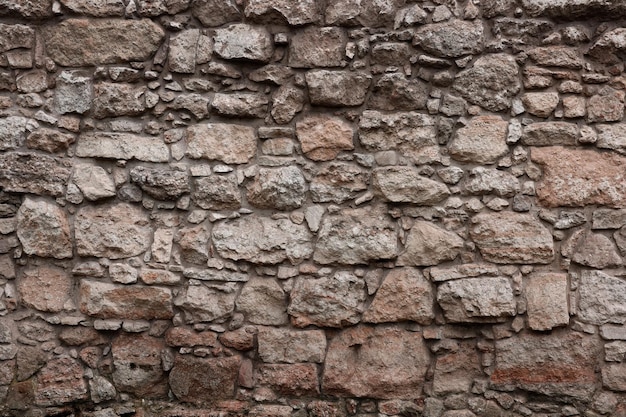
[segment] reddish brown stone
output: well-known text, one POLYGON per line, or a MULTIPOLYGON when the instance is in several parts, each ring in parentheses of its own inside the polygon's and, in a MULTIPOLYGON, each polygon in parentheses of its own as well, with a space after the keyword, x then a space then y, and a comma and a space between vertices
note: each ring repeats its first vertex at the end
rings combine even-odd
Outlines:
POLYGON ((211 403, 217 400, 233 398, 235 394, 236 383, 238 379, 241 358, 237 356, 214 358, 202 358, 185 355, 178 355, 169 376, 170 387, 175 396, 182 401, 197 403, 211 403))
POLYGON ((100 333, 92 328, 79 326, 81 327, 70 327, 63 329, 59 335, 59 339, 64 343, 70 346, 79 346, 88 343, 94 345, 105 344, 107 341, 100 333))
POLYGON ((22 304, 29 307, 42 311, 53 312, 60 312, 63 308, 65 302, 69 299, 73 282, 72 278, 62 269, 54 267, 43 266, 33 269, 26 270, 18 281, 18 289, 22 304))
POLYGON ((197 332, 190 329, 178 327, 175 327, 168 330, 165 336, 165 340, 168 346, 177 347, 184 347, 205 346, 214 347, 220 345, 217 341, 217 334, 210 331, 197 332))
POLYGON ((326 161, 334 159, 341 151, 354 149, 353 140, 354 131, 348 123, 339 118, 324 116, 311 116, 296 123, 296 132, 301 144, 302 150, 307 157, 315 161, 326 161))
POLYGON ((540 203, 547 207, 581 207, 594 204, 608 206, 617 208, 626 206, 626 158, 611 152, 600 152, 584 149, 573 149, 558 146, 554 147, 531 148, 531 157, 532 161, 542 166, 544 173, 536 188, 538 198, 540 203))
POLYGON ((35 404, 43 406, 59 405, 85 399, 87 396, 87 386, 83 377, 83 369, 77 361, 68 357, 61 357, 56 359, 51 360, 39 373, 36 381, 35 396, 35 404))
POLYGON ((437 357, 433 383, 434 394, 441 395, 458 392, 468 392, 472 385, 474 379, 481 376, 481 366, 479 353, 474 343, 470 342, 460 342, 457 350, 437 357))
POLYGON ((225 332, 219 336, 219 340, 223 345, 237 350, 244 351, 252 349, 254 346, 254 340, 256 332, 256 328, 250 326, 246 326, 233 331, 225 332))
POLYGON ((317 368, 316 364, 268 364, 259 366, 256 373, 256 378, 258 385, 270 387, 277 394, 288 396, 310 396, 319 394, 319 386, 317 368))

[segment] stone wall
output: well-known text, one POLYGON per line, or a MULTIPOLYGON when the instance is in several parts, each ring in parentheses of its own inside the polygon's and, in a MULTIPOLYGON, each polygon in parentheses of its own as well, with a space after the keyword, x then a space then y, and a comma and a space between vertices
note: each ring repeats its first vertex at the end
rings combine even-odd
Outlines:
POLYGON ((0 0, 0 416, 150 417, 336 417, 353 416, 496 417, 626 416, 626 124, 624 118, 626 35, 626 4, 617 0, 0 0))

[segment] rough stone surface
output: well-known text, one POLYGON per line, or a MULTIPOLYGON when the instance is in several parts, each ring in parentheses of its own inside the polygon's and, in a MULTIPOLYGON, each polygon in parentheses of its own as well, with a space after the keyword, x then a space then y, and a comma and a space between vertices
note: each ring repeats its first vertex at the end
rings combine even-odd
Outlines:
POLYGON ((186 193, 190 191, 186 172, 165 170, 146 167, 142 166, 134 167, 130 172, 131 181, 139 185, 142 190, 154 198, 164 200, 176 199, 186 193))
POLYGON ((241 204, 241 194, 238 188, 237 179, 234 175, 212 175, 205 177, 201 177, 195 180, 195 190, 192 196, 197 205, 204 209, 220 210, 233 209, 239 208, 241 204))
POLYGON ((42 257, 51 257, 59 259, 68 258, 72 258, 72 242, 70 230, 70 225, 67 216, 61 208, 49 201, 26 198, 20 207, 17 214, 17 235, 25 253, 42 257))
POLYGON ((396 203, 410 203, 427 206, 436 204, 447 198, 450 194, 448 187, 441 183, 419 175, 418 171, 409 167, 388 167, 376 169, 373 173, 372 182, 376 190, 385 200, 396 203))
POLYGON ((25 143, 28 148, 40 150, 51 153, 55 153, 65 151, 75 140, 75 135, 60 132, 56 130, 44 128, 40 128, 27 136, 25 143))
POLYGON ((227 163, 231 163, 240 164, 248 162, 256 153, 256 137, 253 129, 249 127, 241 125, 218 123, 197 125, 187 128, 187 134, 188 146, 186 152, 187 156, 194 159, 201 159, 217 160, 227 163))
POLYGON ((265 279, 253 279, 246 283, 237 299, 236 303, 237 309, 247 316, 247 319, 253 324, 281 326, 287 323, 289 319, 287 313, 287 298, 285 293, 280 286, 275 280, 265 279))
POLYGON ((35 401, 38 405, 47 406, 61 405, 85 399, 87 395, 87 385, 83 377, 82 366, 74 359, 67 357, 60 357, 49 362, 40 372, 37 377, 37 387, 34 393, 35 401))
POLYGON ((128 133, 112 132, 96 132, 81 134, 76 147, 76 155, 80 157, 89 157, 126 160, 136 159, 147 162, 165 162, 169 160, 169 151, 166 145, 157 138, 136 135, 128 133))
POLYGON ((361 72, 351 72, 320 70, 314 70, 306 73, 306 80, 310 99, 312 104, 323 106, 358 106, 364 103, 367 92, 371 82, 371 76, 361 72))
POLYGON ((260 23, 287 23, 295 26, 316 23, 320 17, 319 4, 313 0, 300 1, 295 4, 287 0, 278 1, 262 0, 250 0, 247 4, 244 10, 245 16, 260 23))
POLYGON ((33 153, 11 152, 7 152, 0 156, 0 184, 5 192, 12 192, 31 193, 37 195, 45 195, 57 197, 63 194, 71 172, 71 169, 60 159, 45 155, 33 153))
POLYGON ((208 402, 222 399, 231 398, 234 394, 241 360, 238 356, 217 358, 201 358, 188 355, 177 355, 172 369, 169 376, 169 384, 175 396, 182 401, 191 402, 208 402))
POLYGON ((268 62, 272 56, 273 50, 273 44, 269 33, 265 28, 257 26, 253 26, 245 24, 233 24, 227 27, 216 29, 214 39, 214 52, 224 59, 243 59, 264 62, 268 62))
POLYGON ((15 116, 12 116, 0 119, 0 150, 8 150, 17 148, 23 144, 25 138, 26 128, 28 120, 27 118, 15 116))
POLYGON ((234 311, 237 287, 235 283, 230 283, 211 285, 203 285, 199 283, 194 283, 194 285, 190 285, 180 292, 174 301, 175 305, 181 308, 185 314, 185 319, 188 323, 218 321, 223 321, 231 316, 234 311), (206 301, 211 300, 211 302, 206 301))
POLYGON ((448 231, 429 222, 423 221, 416 221, 410 230, 406 239, 405 250, 398 258, 398 265, 429 266, 436 265, 445 261, 454 260, 462 249, 464 241, 460 236, 453 232, 448 231))
POLYGON ((437 357, 435 368, 433 383, 433 389, 436 394, 441 395, 466 392, 472 385, 474 378, 480 377, 480 359, 477 351, 471 342, 461 342, 459 347, 450 352, 437 357))
POLYGON ((260 327, 257 338, 259 347, 259 354, 264 363, 289 363, 310 362, 319 363, 323 362, 326 352, 327 342, 324 332, 320 330, 297 330, 281 329, 273 327, 260 327))
POLYGON ((310 27, 298 32, 291 39, 289 51, 289 66, 297 68, 335 67, 341 65, 345 54, 346 35, 341 29, 334 27, 324 27, 320 28, 310 27))
POLYGON ((469 21, 453 19, 446 22, 428 25, 418 29, 415 34, 413 40, 413 44, 418 45, 427 52, 439 57, 452 58, 479 53, 483 50, 484 34, 483 23, 479 20, 469 21))
POLYGON ((343 120, 335 117, 319 116, 311 116, 296 123, 296 133, 301 145, 302 150, 307 157, 315 161, 325 161, 333 159, 342 151, 354 149, 353 138, 354 132, 351 126, 343 120))
POLYGON ((556 273, 538 273, 530 276, 526 289, 526 297, 528 313, 528 324, 531 329, 541 331, 550 330, 559 326, 564 326, 569 323, 568 300, 568 282, 566 274, 556 273))
POLYGON ((523 144, 530 146, 553 146, 557 145, 564 146, 575 145, 578 138, 578 128, 574 123, 558 122, 541 122, 539 123, 533 123, 523 129, 523 134, 521 140, 523 144))
POLYGON ((292 166, 279 168, 261 168, 255 180, 248 189, 247 199, 253 206, 263 208, 272 208, 280 210, 292 210, 302 206, 305 199, 306 182, 299 168, 292 166))
POLYGON ((414 79, 409 79, 398 73, 382 75, 375 83, 367 103, 368 108, 390 111, 399 110, 416 110, 426 108, 428 88, 426 84, 421 81, 414 79))
POLYGON ((311 199, 315 202, 333 202, 339 204, 354 198, 361 192, 368 189, 369 176, 367 172, 354 164, 339 162, 332 162, 317 173, 310 183, 310 190, 311 199))
POLYGON ((582 271, 580 278, 580 298, 578 306, 580 319, 593 324, 603 324, 608 322, 623 324, 626 320, 626 310, 624 307, 624 300, 626 297, 626 284, 621 279, 605 273, 591 270, 592 271, 582 271))
POLYGON ((163 394, 166 388, 165 377, 161 364, 162 351, 166 348, 162 340, 145 335, 137 335, 123 334, 114 340, 111 347, 114 370, 112 378, 117 387, 122 391, 140 395, 146 398, 157 397, 163 394))
POLYGON ((62 269, 55 267, 40 267, 24 271, 18 282, 18 289, 22 303, 27 306, 40 311, 56 313, 62 311, 67 300, 69 299, 73 284, 71 277, 62 269))
POLYGON ((74 168, 72 176, 72 183, 78 187, 86 199, 92 201, 115 196, 116 192, 114 181, 102 167, 89 164, 76 164, 74 168))
POLYGON ((491 164, 495 162, 508 151, 508 147, 506 143, 506 138, 508 123, 501 118, 496 116, 481 116, 472 119, 469 125, 456 131, 456 136, 448 149, 452 158, 462 162, 471 162, 479 164, 491 164))

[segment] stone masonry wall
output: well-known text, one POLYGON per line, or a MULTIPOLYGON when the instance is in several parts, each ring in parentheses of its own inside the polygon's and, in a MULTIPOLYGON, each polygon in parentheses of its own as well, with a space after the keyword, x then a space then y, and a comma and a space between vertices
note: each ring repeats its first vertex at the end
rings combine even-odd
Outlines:
POLYGON ((0 416, 149 417, 474 417, 626 416, 626 125, 624 118, 626 38, 626 2, 613 0, 0 0, 0 416))

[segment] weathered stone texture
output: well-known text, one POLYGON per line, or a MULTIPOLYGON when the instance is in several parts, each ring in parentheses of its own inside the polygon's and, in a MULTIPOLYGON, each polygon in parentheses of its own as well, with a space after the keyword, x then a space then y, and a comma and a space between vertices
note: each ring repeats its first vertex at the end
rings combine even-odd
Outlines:
POLYGON ((437 23, 423 27, 417 30, 413 39, 413 43, 420 46, 427 52, 439 57, 451 58, 480 53, 483 49, 484 35, 484 29, 481 20, 468 21, 453 19, 443 23, 437 23))
POLYGON ((244 24, 234 24, 227 27, 216 30, 214 38, 214 51, 221 57, 225 59, 243 59, 264 62, 268 62, 272 56, 273 50, 273 44, 269 33, 265 28, 258 26, 252 26, 244 24))
POLYGON ((260 327, 258 335, 259 355, 264 362, 271 363, 287 363, 310 362, 319 363, 323 362, 326 352, 327 342, 324 332, 320 330, 297 330, 281 329, 273 327, 260 327))
POLYGON ((234 395, 237 378, 241 361, 238 356, 218 358, 201 358, 188 355, 177 355, 172 369, 169 375, 169 384, 175 396, 181 401, 201 403, 230 398, 234 395))
POLYGON ((354 133, 352 128, 348 123, 341 119, 335 117, 319 116, 310 116, 296 123, 296 130, 297 136, 301 144, 302 151, 311 159, 315 161, 325 161, 333 159, 342 151, 354 149, 353 138, 354 133))
POLYGON ((455 233, 448 231, 429 222, 421 221, 417 221, 410 230, 406 239, 405 250, 398 258, 398 265, 429 266, 436 265, 445 261, 454 260, 463 246, 463 239, 455 233))
POLYGON ((201 159, 217 160, 227 163, 231 163, 240 164, 248 162, 256 153, 256 137, 253 129, 247 126, 221 123, 213 123, 211 124, 195 125, 187 129, 187 134, 188 146, 186 152, 187 156, 194 159, 201 159))
POLYGON ((376 169, 373 173, 372 182, 376 190, 387 201, 398 203, 410 203, 427 206, 437 204, 449 196, 450 192, 447 186, 443 184, 420 175, 417 170, 409 167, 387 167, 376 169))
POLYGON ((169 160, 169 151, 166 145, 158 138, 118 132, 94 132, 80 134, 76 148, 76 155, 80 157, 89 157, 128 160, 135 159, 147 162, 165 162, 169 160))
POLYGON ((45 195, 57 197, 63 194, 71 172, 66 161, 49 156, 33 153, 11 152, 6 152, 0 156, 0 186, 2 186, 4 191, 11 192, 31 193, 37 195, 45 195))
POLYGON ((66 303, 70 298, 73 285, 73 280, 64 270, 57 267, 39 267, 24 271, 18 282, 18 289, 22 303, 27 306, 40 311, 56 313, 62 311, 66 303))
POLYGON ((471 162, 479 164, 490 164, 495 162, 508 151, 508 147, 506 143, 506 136, 508 123, 499 117, 493 116, 480 116, 482 117, 473 118, 468 126, 457 130, 456 136, 449 147, 449 154, 456 160, 464 162, 471 162))
POLYGON ((59 259, 68 258, 72 258, 72 242, 68 217, 62 209, 49 201, 26 198, 20 207, 17 214, 17 235, 26 254, 44 257, 51 257, 59 259))
POLYGON ((556 273, 539 273, 531 275, 525 291, 528 311, 528 324, 531 329, 541 331, 550 330, 555 327, 569 324, 568 297, 568 282, 566 274, 556 273))

